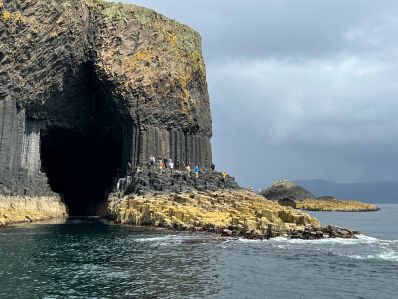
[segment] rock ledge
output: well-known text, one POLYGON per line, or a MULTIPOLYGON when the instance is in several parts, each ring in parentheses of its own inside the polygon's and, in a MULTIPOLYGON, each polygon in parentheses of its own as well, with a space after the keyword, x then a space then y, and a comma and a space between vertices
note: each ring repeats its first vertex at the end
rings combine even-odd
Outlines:
POLYGON ((155 196, 128 196, 121 198, 110 198, 105 215, 112 220, 120 224, 129 224, 139 226, 150 226, 175 230, 202 231, 216 233, 231 237, 242 237, 252 239, 267 239, 275 237, 287 237, 304 239, 339 238, 354 238, 358 232, 340 228, 322 227, 317 219, 307 214, 288 207, 284 207, 274 202, 265 199, 261 196, 247 190, 225 190, 215 192, 173 193, 155 196))
POLYGON ((4 226, 10 224, 17 223, 38 221, 56 218, 63 218, 68 214, 65 206, 58 197, 30 197, 0 196, 0 226, 4 226))

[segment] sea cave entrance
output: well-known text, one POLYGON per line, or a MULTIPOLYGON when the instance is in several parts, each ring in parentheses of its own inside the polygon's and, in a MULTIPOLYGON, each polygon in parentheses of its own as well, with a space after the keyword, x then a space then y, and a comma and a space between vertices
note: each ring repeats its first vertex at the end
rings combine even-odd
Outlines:
POLYGON ((69 211, 69 216, 83 216, 96 215, 97 210, 106 199, 111 189, 120 169, 122 148, 120 139, 115 136, 96 127, 93 127, 86 131, 80 132, 76 132, 59 129, 52 130, 42 138, 42 163, 49 180, 49 183, 53 191, 59 194, 67 206, 69 211))
POLYGON ((50 126, 41 132, 41 154, 42 172, 45 172, 52 190, 59 194, 68 208, 70 216, 89 216, 96 215, 98 210, 106 200, 117 178, 121 176, 122 162, 125 153, 123 143, 123 126, 113 111, 111 103, 103 88, 96 79, 91 67, 83 67, 79 80, 65 89, 69 95, 63 97, 57 103, 67 100, 65 111, 59 111, 63 118, 69 121, 68 125, 58 122, 54 125, 50 126))

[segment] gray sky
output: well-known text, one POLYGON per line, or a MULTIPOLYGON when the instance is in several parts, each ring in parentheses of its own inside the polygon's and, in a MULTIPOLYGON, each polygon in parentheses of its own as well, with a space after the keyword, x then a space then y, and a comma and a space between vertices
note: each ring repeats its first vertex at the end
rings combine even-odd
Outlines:
POLYGON ((139 0, 122 2, 137 4, 151 8, 198 30, 202 34, 214 125, 213 149, 215 162, 219 170, 226 170, 237 178, 239 183, 244 186, 264 187, 281 178, 296 179, 310 179, 317 178, 342 182, 398 180, 398 1, 394 0, 328 0, 247 0, 243 1, 229 0, 139 0))

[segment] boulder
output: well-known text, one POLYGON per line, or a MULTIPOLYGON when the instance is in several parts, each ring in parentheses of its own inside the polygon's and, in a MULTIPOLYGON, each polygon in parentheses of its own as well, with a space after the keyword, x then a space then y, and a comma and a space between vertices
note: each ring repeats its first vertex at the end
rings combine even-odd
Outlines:
POLYGON ((275 182, 268 188, 259 193, 269 200, 276 200, 274 201, 284 200, 288 198, 294 200, 294 201, 308 199, 316 199, 316 196, 307 190, 300 186, 290 181, 286 180, 280 180, 275 182))
POLYGON ((280 199, 279 198, 278 203, 283 206, 287 206, 291 207, 295 209, 297 206, 297 204, 295 200, 291 198, 282 198, 284 199, 280 199))

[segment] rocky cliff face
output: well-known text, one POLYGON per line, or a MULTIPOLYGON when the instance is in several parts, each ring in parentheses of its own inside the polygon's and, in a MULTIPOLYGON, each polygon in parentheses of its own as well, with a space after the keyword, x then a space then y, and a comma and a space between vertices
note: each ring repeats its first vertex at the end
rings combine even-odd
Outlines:
POLYGON ((0 193, 10 195, 27 195, 31 196, 52 195, 52 191, 71 197, 78 194, 68 194, 71 185, 80 190, 87 189, 85 197, 96 196, 106 190, 95 190, 99 181, 109 188, 114 178, 126 175, 129 163, 133 167, 144 163, 150 155, 191 162, 208 167, 212 160, 210 139, 212 135, 212 126, 204 63, 201 52, 201 39, 198 33, 191 29, 150 10, 133 5, 124 5, 91 0, 48 1, 44 0, 22 1, 0 0, 0 193))

